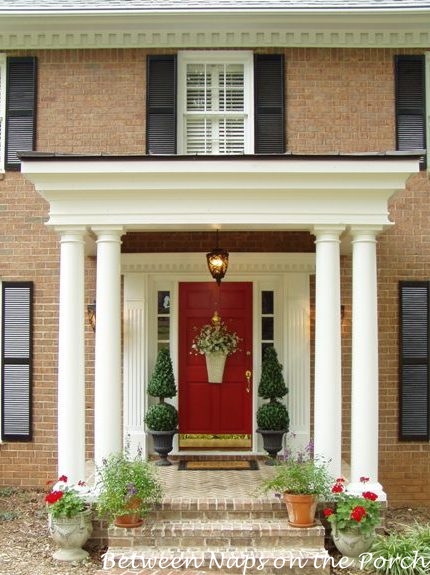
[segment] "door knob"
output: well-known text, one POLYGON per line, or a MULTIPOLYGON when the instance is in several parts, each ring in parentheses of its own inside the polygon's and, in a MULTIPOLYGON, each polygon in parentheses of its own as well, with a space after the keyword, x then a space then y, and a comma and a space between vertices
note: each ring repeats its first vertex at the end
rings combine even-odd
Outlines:
POLYGON ((246 370, 245 375, 247 382, 247 386, 246 390, 249 394, 250 390, 251 380, 252 373, 250 370, 246 370))

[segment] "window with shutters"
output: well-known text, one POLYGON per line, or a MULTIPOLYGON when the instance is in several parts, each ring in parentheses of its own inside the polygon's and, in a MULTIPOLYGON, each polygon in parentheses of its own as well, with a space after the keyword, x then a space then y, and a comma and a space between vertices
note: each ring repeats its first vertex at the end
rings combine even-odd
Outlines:
POLYGON ((426 124, 425 63, 425 57, 419 55, 415 56, 398 56, 395 61, 396 79, 396 149, 401 151, 426 149, 426 124))
POLYGON ((2 288, 1 323, 2 327, 1 332, 1 439, 7 441, 29 441, 32 437, 31 384, 32 374, 32 302, 33 286, 32 282, 2 282, 2 288))
POLYGON ((425 281, 400 282, 399 287, 400 313, 400 389, 399 393, 400 409, 399 436, 401 440, 430 440, 430 395, 429 350, 430 346, 429 329, 429 297, 430 283, 425 281))
POLYGON ((231 53, 213 51, 211 52, 187 52, 179 54, 178 67, 178 152, 186 154, 243 154, 253 152, 253 134, 251 129, 253 117, 252 86, 252 53, 246 52, 231 53))
POLYGON ((175 55, 152 55, 148 57, 147 122, 147 152, 151 154, 230 155, 261 153, 272 154, 285 153, 284 94, 284 60, 281 54, 254 54, 249 51, 185 51, 175 55))
POLYGON ((0 170, 20 170, 20 163, 17 153, 21 151, 30 151, 34 149, 35 127, 35 102, 36 80, 36 62, 34 57, 15 57, 7 58, 4 54, 0 54, 0 170))

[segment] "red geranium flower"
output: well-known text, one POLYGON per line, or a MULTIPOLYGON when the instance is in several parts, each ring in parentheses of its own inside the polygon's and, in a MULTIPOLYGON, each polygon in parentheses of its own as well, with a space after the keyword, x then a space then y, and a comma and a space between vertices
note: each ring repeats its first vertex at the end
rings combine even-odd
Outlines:
POLYGON ((378 495, 370 491, 365 491, 367 492, 363 492, 362 495, 364 498, 372 501, 376 501, 378 499, 378 495))
POLYGON ((327 508, 326 507, 323 511, 324 516, 327 517, 328 517, 334 513, 333 509, 327 508))
POLYGON ((63 482, 67 483, 68 479, 68 477, 64 475, 61 475, 58 479, 59 482, 63 482))
POLYGON ((370 478, 368 477, 362 476, 361 478, 360 476, 360 481, 361 483, 365 483, 369 482, 370 478))
POLYGON ((366 510, 361 506, 356 506, 351 512, 351 519, 356 520, 354 521, 360 522, 366 515, 366 510))
POLYGON ((342 484, 336 483, 335 484, 331 489, 332 493, 342 493, 344 489, 343 488, 342 484))
POLYGON ((64 493, 63 491, 53 491, 46 495, 45 500, 48 504, 53 504, 63 497, 64 493))

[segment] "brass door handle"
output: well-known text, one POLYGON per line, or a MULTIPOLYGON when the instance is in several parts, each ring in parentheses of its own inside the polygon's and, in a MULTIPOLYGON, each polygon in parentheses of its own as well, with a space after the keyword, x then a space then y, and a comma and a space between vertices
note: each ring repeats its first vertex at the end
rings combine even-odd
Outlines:
POLYGON ((248 369, 245 373, 245 377, 247 381, 247 385, 246 392, 249 393, 250 391, 251 380, 252 372, 249 370, 248 369))

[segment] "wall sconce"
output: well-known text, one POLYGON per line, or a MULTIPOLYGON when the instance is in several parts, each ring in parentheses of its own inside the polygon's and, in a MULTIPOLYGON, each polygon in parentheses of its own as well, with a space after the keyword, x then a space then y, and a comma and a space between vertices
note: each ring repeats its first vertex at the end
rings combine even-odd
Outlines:
POLYGON ((88 320, 93 331, 95 332, 96 326, 96 303, 95 300, 93 304, 88 304, 87 307, 87 312, 88 320))
POLYGON ((206 254, 208 268, 212 276, 220 286, 221 279, 225 276, 228 266, 229 258, 229 253, 225 250, 219 247, 218 242, 218 231, 217 229, 216 238, 216 248, 206 254))

